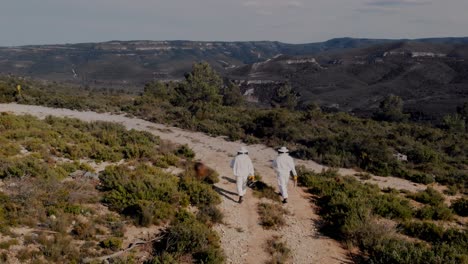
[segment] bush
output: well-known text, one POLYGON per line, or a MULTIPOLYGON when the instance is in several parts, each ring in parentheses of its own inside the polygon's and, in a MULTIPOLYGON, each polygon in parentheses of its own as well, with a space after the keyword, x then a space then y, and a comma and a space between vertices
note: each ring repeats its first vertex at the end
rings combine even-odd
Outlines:
POLYGON ((220 248, 219 239, 217 233, 209 229, 208 226, 196 220, 194 216, 187 212, 182 212, 177 215, 176 219, 165 232, 162 240, 155 245, 155 249, 159 254, 163 255, 163 252, 167 252, 174 256, 179 257, 185 254, 191 254, 198 263, 211 263, 215 264, 224 262, 224 256, 220 248))
POLYGON ((179 262, 177 259, 177 257, 170 253, 166 252, 162 252, 161 254, 156 256, 152 259, 149 261, 144 262, 144 264, 179 264, 179 262))
POLYGON ((117 250, 121 249, 123 241, 119 238, 114 237, 103 240, 99 244, 99 246, 103 247, 101 248, 109 249, 113 251, 117 251, 117 250))
POLYGON ((455 213, 461 216, 465 216, 464 217, 468 216, 468 199, 464 198, 460 198, 454 201, 453 200, 451 207, 455 213))
POLYGON ((39 236, 38 240, 41 245, 40 250, 44 257, 48 260, 52 262, 59 263, 78 263, 79 259, 79 252, 77 248, 71 243, 71 239, 67 236, 59 235, 61 234, 55 234, 52 238, 48 238, 45 236, 39 236))
POLYGON ((266 249, 272 258, 270 261, 267 261, 267 264, 283 264, 287 263, 290 259, 291 255, 291 251, 287 246, 285 243, 280 240, 281 238, 277 236, 272 237, 274 238, 268 240, 266 243, 266 249))
POLYGON ((187 146, 189 145, 183 144, 185 145, 181 145, 175 152, 176 155, 184 157, 190 160, 194 158, 195 156, 195 152, 191 149, 187 146))
POLYGON ((260 203, 258 206, 258 211, 260 218, 260 224, 266 229, 277 229, 280 227, 284 226, 286 223, 284 217, 284 215, 288 213, 281 205, 277 204, 264 203, 260 203))
POLYGON ((218 194, 214 191, 210 185, 204 183, 192 178, 182 178, 179 184, 179 189, 184 192, 189 196, 190 202, 193 205, 199 206, 208 205, 215 205, 221 203, 221 200, 218 194))
POLYGON ((468 259, 468 232, 465 230, 460 230, 452 228, 446 229, 433 223, 427 222, 411 222, 400 225, 400 227, 405 234, 424 240, 431 243, 434 256, 432 256, 432 261, 439 259, 439 260, 443 259, 446 263, 465 263, 468 259))
POLYGON ((213 205, 207 205, 200 208, 197 214, 197 219, 198 219, 202 222, 208 224, 218 223, 222 223, 223 218, 224 216, 222 212, 216 207, 213 205))
POLYGON ((403 199, 392 193, 388 194, 378 195, 372 200, 373 208, 373 212, 379 215, 387 218, 396 219, 412 219, 413 211, 407 199, 403 199))
POLYGON ((89 240, 95 236, 96 235, 96 231, 95 227, 92 223, 88 222, 80 222, 74 226, 71 232, 72 235, 81 240, 89 240))
POLYGON ((376 242, 365 249, 368 256, 364 262, 365 263, 390 263, 413 264, 418 264, 435 263, 434 254, 429 247, 421 243, 413 243, 389 237, 384 237, 383 239, 375 241, 376 242))
POLYGON ((430 184, 434 182, 435 182, 435 180, 434 176, 425 173, 417 172, 419 173, 414 173, 414 172, 409 174, 404 177, 405 178, 413 182, 417 183, 426 184, 430 184))
POLYGON ((122 212, 122 214, 132 217, 135 221, 136 225, 143 226, 147 227, 154 224, 159 224, 162 222, 166 222, 172 219, 176 212, 172 205, 168 203, 159 201, 153 201, 143 200, 136 203, 125 208, 122 212))
POLYGON ((11 246, 18 245, 19 245, 19 244, 18 240, 14 239, 11 239, 6 241, 0 242, 0 249, 8 250, 11 246))
POLYGON ((121 212, 126 208, 138 204, 138 202, 143 200, 164 202, 172 204, 182 204, 185 198, 183 194, 178 191, 178 187, 177 178, 172 175, 144 165, 139 165, 135 170, 131 170, 123 166, 116 167, 112 166, 108 166, 99 176, 101 182, 100 189, 105 192, 103 201, 109 205, 111 209, 121 212))
POLYGON ((444 196, 434 189, 430 187, 429 187, 424 191, 408 196, 411 198, 417 201, 425 204, 434 205, 434 206, 442 204, 444 200, 444 196))
POLYGON ((431 222, 406 222, 408 223, 401 224, 400 227, 403 231, 407 235, 419 238, 430 242, 434 242, 439 241, 442 239, 444 232, 443 228, 431 222))
POLYGON ((441 204, 436 206, 431 206, 427 205, 420 209, 416 211, 416 217, 423 220, 451 220, 453 217, 452 210, 443 204, 441 204))
POLYGON ((458 187, 453 185, 451 185, 447 187, 447 189, 443 191, 445 195, 455 196, 458 192, 458 187))

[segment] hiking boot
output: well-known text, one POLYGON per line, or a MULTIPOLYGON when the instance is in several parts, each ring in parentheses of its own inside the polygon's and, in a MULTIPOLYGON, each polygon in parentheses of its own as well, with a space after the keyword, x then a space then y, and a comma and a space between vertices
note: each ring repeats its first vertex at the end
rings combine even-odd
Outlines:
POLYGON ((287 202, 287 198, 284 198, 282 202, 284 204, 288 203, 287 202))
POLYGON ((238 202, 240 205, 243 201, 243 196, 240 196, 238 202))

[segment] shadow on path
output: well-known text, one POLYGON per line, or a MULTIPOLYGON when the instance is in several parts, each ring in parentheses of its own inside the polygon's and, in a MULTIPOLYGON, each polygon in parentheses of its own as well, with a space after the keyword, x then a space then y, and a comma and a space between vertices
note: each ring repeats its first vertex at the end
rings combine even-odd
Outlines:
POLYGON ((226 176, 222 176, 221 178, 226 180, 231 183, 236 183, 236 180, 228 177, 226 176))
POLYGON ((233 195, 237 196, 237 193, 231 192, 216 186, 213 186, 214 190, 219 194, 222 196, 223 196, 229 200, 233 201, 233 202, 237 203, 238 201, 234 199, 230 196, 228 195, 233 195))

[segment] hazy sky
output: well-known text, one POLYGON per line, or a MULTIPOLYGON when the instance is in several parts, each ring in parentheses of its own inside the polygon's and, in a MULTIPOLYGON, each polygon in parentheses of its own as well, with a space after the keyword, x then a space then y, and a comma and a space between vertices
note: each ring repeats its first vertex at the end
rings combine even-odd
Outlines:
POLYGON ((35 44, 71 43, 116 40, 220 40, 224 41, 245 40, 275 40, 292 43, 318 42, 337 37, 392 38, 410 38, 452 36, 468 36, 468 0, 280 0, 74 0, 0 0, 0 46, 35 44))

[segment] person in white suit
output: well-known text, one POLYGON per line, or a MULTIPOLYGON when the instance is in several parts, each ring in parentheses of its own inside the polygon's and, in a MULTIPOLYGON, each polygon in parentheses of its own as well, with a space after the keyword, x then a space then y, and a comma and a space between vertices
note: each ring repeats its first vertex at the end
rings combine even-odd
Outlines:
POLYGON ((239 203, 243 203, 243 197, 246 193, 248 178, 254 175, 254 168, 251 160, 248 154, 248 150, 243 146, 238 152, 236 157, 232 160, 230 165, 233 170, 233 173, 236 178, 237 187, 237 191, 239 196, 239 203))
POLYGON ((278 149, 278 154, 277 158, 273 162, 273 167, 277 174, 278 184, 280 192, 283 198, 283 203, 287 203, 288 196, 288 192, 287 187, 289 180, 291 172, 295 178, 297 177, 297 173, 295 169, 295 165, 293 159, 288 155, 289 150, 284 146, 278 149))

